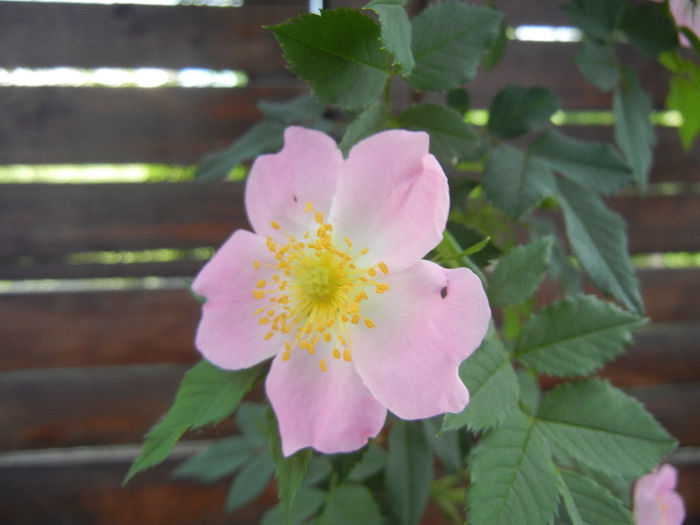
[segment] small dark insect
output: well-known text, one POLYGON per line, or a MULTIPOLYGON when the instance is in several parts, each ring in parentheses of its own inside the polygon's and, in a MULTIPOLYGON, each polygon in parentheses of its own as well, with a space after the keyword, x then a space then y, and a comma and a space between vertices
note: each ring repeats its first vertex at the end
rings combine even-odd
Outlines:
POLYGON ((446 286, 441 289, 440 294, 441 298, 446 298, 448 293, 448 289, 446 286))
POLYGON ((298 200, 297 196, 293 194, 293 200, 294 202, 298 202, 298 200))

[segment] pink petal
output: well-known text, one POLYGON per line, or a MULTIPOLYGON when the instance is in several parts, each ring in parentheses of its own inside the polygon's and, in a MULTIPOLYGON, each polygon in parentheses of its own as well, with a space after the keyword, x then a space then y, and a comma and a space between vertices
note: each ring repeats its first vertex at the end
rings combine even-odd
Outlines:
POLYGON ((269 329, 259 323, 254 311, 262 305, 252 296, 259 279, 268 279, 272 272, 263 266, 257 271, 252 264, 255 260, 272 262, 264 237, 239 229, 221 247, 199 273, 192 286, 194 292, 205 297, 206 301, 202 308, 202 315, 195 338, 195 345, 207 360, 223 369, 238 369, 247 368, 272 356, 280 349, 282 344, 278 338, 263 339, 269 329))
POLYGON ((257 158, 252 167, 248 179, 245 192, 245 205, 249 220, 255 232, 264 236, 276 236, 280 234, 270 226, 271 221, 275 221, 289 233, 296 234, 306 231, 308 225, 313 222, 314 214, 304 212, 307 202, 312 202, 314 210, 327 214, 330 208, 343 160, 342 155, 333 139, 322 132, 298 127, 288 127, 284 134, 284 147, 276 154, 263 155, 257 158))
POLYGON ((369 247, 369 256, 375 261, 383 261, 393 270, 403 269, 421 258, 441 241, 449 207, 449 197, 446 177, 437 161, 429 152, 429 138, 426 133, 401 130, 390 130, 368 137, 353 147, 343 167, 331 213, 331 222, 339 240, 347 236, 358 248, 369 247))
POLYGON ((683 500, 675 490, 677 479, 677 470, 669 464, 664 465, 639 479, 634 485, 634 513, 636 525, 681 525, 685 517, 685 508, 683 500))
POLYGON ((365 445, 369 439, 376 436, 384 424, 386 409, 373 398, 356 373, 351 363, 333 359, 327 360, 327 372, 321 372, 317 355, 308 355, 305 351, 297 349, 292 351, 289 361, 284 361, 279 356, 274 360, 266 381, 266 392, 278 420, 284 456, 288 456, 305 447, 312 447, 321 453, 337 453, 353 451, 365 445))
POLYGON ((478 277, 466 268, 448 270, 428 261, 420 261, 407 270, 396 274, 389 273, 384 280, 391 288, 380 296, 372 294, 370 299, 363 303, 363 311, 376 325, 371 329, 358 324, 351 334, 352 354, 358 373, 374 396, 392 412, 404 419, 424 418, 447 412, 460 412, 468 402, 468 392, 458 375, 458 365, 478 347, 486 332, 490 317, 490 310, 484 290, 478 277))

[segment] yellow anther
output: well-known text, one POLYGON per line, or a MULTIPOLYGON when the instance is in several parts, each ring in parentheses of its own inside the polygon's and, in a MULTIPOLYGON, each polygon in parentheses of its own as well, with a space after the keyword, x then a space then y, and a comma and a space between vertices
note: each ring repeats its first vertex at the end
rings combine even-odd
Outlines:
POLYGON ((343 352, 343 359, 348 362, 352 361, 351 360, 351 354, 350 349, 345 349, 343 352))
POLYGON ((268 340, 272 338, 274 334, 272 333, 274 332, 270 331, 264 336, 264 340, 268 340))
POLYGON ((365 318, 365 323, 368 328, 373 328, 375 325, 371 319, 367 318, 365 318))
POLYGON ((271 221, 270 224, 270 226, 274 229, 278 230, 280 228, 279 224, 275 221, 271 221))
POLYGON ((275 274, 274 276, 273 274, 273 280, 277 282, 280 278, 279 275, 275 274))
POLYGON ((330 342, 332 337, 331 338, 331 334, 329 332, 325 332, 327 333, 324 333, 324 341, 326 342, 330 342))
POLYGON ((286 350, 289 351, 291 351, 291 343, 290 345, 289 341, 285 341, 284 345, 286 350))
POLYGON ((349 319, 347 315, 346 314, 342 314, 341 317, 342 322, 347 322, 349 319))
POLYGON ((257 286, 259 288, 263 288, 265 286, 266 282, 266 281, 261 279, 261 280, 258 281, 257 286))
POLYGON ((360 253, 363 255, 367 253, 368 253, 368 247, 366 247, 362 249, 360 253))
POLYGON ((336 348, 334 348, 332 354, 334 358, 339 359, 340 359, 341 355, 340 351, 336 348))
POLYGON ((270 319, 266 317, 264 317, 259 319, 259 324, 264 325, 264 324, 268 324, 270 321, 270 319))
POLYGON ((338 335, 338 338, 341 343, 343 346, 347 346, 347 344, 344 338, 340 335, 338 335))
POLYGON ((308 213, 310 211, 311 211, 313 206, 311 202, 309 200, 306 204, 305 210, 304 211, 308 213))
POLYGON ((256 260, 255 260, 253 264, 254 268, 257 270, 259 270, 260 266, 260 261, 256 260))
POLYGON ((253 291, 253 294, 254 298, 259 299, 264 298, 265 294, 265 292, 257 288, 256 287, 253 291))
POLYGON ((379 261, 378 266, 383 273, 386 274, 388 273, 388 268, 385 262, 380 262, 379 261))
POLYGON ((358 314, 354 314, 351 320, 351 323, 356 324, 359 322, 359 316, 358 314))
POLYGON ((375 272, 377 271, 373 269, 375 268, 369 268, 367 271, 367 272, 370 276, 375 277, 377 273, 375 272))
POLYGON ((285 351, 282 357, 283 361, 288 361, 290 357, 290 353, 289 351, 285 351))
POLYGON ((322 372, 326 372, 327 370, 327 368, 326 363, 324 359, 321 359, 319 362, 320 368, 322 372))
POLYGON ((259 315, 261 313, 266 309, 262 308, 259 308, 254 311, 255 316, 256 315, 259 315))
POLYGON ((376 286, 376 293, 378 293, 380 294, 388 290, 389 290, 389 285, 382 283, 378 283, 376 286))
POLYGON ((344 237, 344 239, 346 243, 349 246, 347 247, 352 247, 352 243, 348 237, 344 237))
POLYGON ((319 224, 323 224, 323 213, 321 212, 315 212, 315 221, 319 224))

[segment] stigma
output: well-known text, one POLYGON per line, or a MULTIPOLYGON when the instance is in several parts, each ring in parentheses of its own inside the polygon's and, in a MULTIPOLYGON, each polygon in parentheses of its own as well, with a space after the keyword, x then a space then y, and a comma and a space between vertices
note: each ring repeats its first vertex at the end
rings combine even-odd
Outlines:
POLYGON ((251 293, 257 301, 255 313, 260 324, 268 328, 264 336, 265 340, 275 339, 283 347, 282 360, 289 360, 292 351, 302 351, 318 359, 319 371, 327 371, 329 361, 352 362, 350 329, 373 329, 376 323, 363 312, 363 303, 373 294, 383 294, 389 290, 389 285, 377 279, 389 273, 389 267, 381 260, 369 266, 358 263, 370 259, 367 246, 359 250, 348 236, 335 240, 332 225, 326 222, 322 212, 314 210, 312 203, 307 201, 305 211, 314 215, 313 226, 299 239, 283 230, 277 222, 272 221, 269 226, 284 235, 286 242, 279 242, 267 237, 267 248, 273 256, 275 263, 270 264, 254 261, 254 268, 259 271, 261 267, 272 269, 272 279, 259 279, 251 293))

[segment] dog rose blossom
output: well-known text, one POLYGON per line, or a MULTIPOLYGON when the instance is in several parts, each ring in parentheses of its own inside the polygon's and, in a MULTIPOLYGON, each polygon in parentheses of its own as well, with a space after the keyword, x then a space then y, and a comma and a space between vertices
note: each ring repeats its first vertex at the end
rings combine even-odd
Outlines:
POLYGON ((333 139, 319 131, 290 126, 285 132, 283 148, 277 153, 258 157, 252 166, 245 190, 246 211, 254 233, 238 229, 222 246, 200 272, 193 284, 193 290, 206 298, 196 336, 196 346, 207 360, 223 369, 243 369, 273 357, 265 388, 278 421, 285 456, 309 446, 323 453, 347 452, 360 448, 383 427, 387 409, 403 419, 419 419, 464 409, 470 397, 458 374, 458 366, 480 345, 490 319, 490 309, 480 279, 467 268, 447 269, 421 258, 441 241, 450 203, 446 177, 436 159, 429 152, 428 134, 401 130, 383 131, 356 144, 345 160, 333 139))
POLYGON ((685 517, 685 510, 683 500, 679 494, 675 491, 678 473, 676 469, 670 465, 664 464, 659 468, 639 479, 636 483, 634 489, 634 515, 636 525, 681 525, 685 517))

